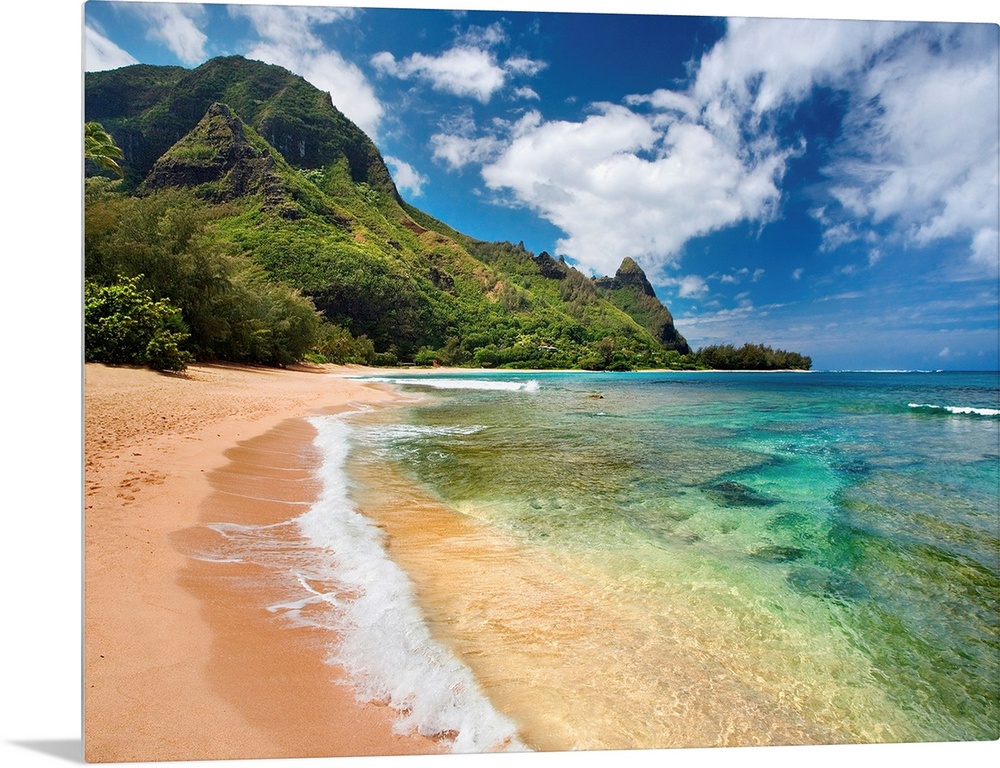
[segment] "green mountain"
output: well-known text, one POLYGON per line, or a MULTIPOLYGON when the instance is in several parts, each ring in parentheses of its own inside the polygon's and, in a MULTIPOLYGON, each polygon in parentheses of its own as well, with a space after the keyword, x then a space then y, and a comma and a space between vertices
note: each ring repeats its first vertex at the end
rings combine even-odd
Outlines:
POLYGON ((373 142, 333 105, 330 94, 321 92, 302 78, 282 68, 236 56, 215 58, 192 70, 176 67, 141 65, 85 74, 85 112, 87 121, 99 122, 108 130, 126 155, 126 179, 134 187, 141 182, 159 157, 194 128, 214 102, 226 104, 296 168, 314 169, 343 164, 352 181, 366 183, 399 199, 390 174, 373 142))
MULTIPOLYGON (((266 360, 297 355, 285 325, 304 326, 297 297, 306 297, 323 317, 308 346, 329 358, 384 363, 408 361, 489 366, 618 369, 674 364, 691 351, 636 263, 626 258, 615 277, 594 280, 546 253, 535 256, 519 244, 481 242, 460 233, 402 200, 375 144, 334 106, 330 97, 284 69, 236 57, 214 59, 193 70, 141 65, 85 75, 85 120, 101 123, 122 150, 125 179, 117 190, 98 177, 87 186, 85 236, 86 279, 96 285, 142 274, 143 290, 178 307, 191 332, 190 350, 199 358, 253 359, 261 349, 266 360), (243 332, 240 318, 219 319, 234 300, 221 298, 237 288, 254 329, 243 332), (295 323, 281 314, 291 305, 295 323)), ((309 334, 304 329, 295 336, 300 346, 309 334)))
POLYGON ((654 291, 643 271, 633 259, 626 257, 613 278, 608 277, 596 278, 596 283, 602 295, 638 322, 658 341, 668 350, 674 350, 688 355, 691 351, 686 341, 674 327, 673 318, 668 309, 657 299, 654 291))

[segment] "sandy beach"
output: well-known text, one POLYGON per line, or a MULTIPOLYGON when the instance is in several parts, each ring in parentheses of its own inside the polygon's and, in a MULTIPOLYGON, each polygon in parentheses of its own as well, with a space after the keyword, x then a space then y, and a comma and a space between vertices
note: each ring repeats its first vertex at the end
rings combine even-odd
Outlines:
POLYGON ((102 762, 414 754, 444 751, 441 745, 419 736, 393 733, 393 713, 388 707, 358 703, 339 670, 325 662, 327 637, 316 630, 283 626, 265 607, 276 585, 252 565, 193 559, 189 552, 212 547, 212 532, 201 524, 218 520, 249 523, 280 522, 297 516, 317 491, 310 470, 313 431, 305 417, 388 401, 392 393, 337 375, 350 369, 323 368, 283 370, 229 366, 192 366, 182 375, 164 375, 147 370, 89 365, 85 369, 84 664, 84 741, 87 761, 102 762))

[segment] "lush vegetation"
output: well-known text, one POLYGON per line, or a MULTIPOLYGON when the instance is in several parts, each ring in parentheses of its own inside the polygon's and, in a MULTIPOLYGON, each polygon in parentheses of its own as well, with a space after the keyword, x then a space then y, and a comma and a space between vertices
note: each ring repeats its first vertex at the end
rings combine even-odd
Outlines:
MULTIPOLYGON (((185 335, 177 340, 192 359, 214 359, 282 365, 298 361, 312 350, 318 338, 320 319, 311 302, 287 285, 272 280, 260 266, 243 257, 217 236, 216 222, 230 211, 226 207, 210 206, 185 190, 168 190, 140 198, 109 191, 104 183, 91 181, 85 209, 85 275, 95 297, 100 289, 121 289, 129 285, 153 301, 179 308, 181 324, 174 326, 185 335)), ((119 362, 124 360, 98 357, 88 324, 85 337, 88 358, 119 362)))
POLYGON ((119 278, 114 284, 103 286, 89 280, 85 281, 84 321, 86 341, 86 360, 120 364, 147 365, 157 370, 183 370, 191 359, 191 355, 180 348, 188 336, 180 311, 166 300, 154 300, 151 294, 139 287, 141 276, 131 278, 119 278))
MULTIPOLYGON (((97 143, 85 196, 85 268, 88 302, 105 302, 87 323, 87 359, 141 363, 172 370, 191 360, 224 360, 281 365, 303 360, 390 365, 404 362, 489 367, 618 370, 659 367, 692 368, 707 365, 675 329, 669 311, 660 303, 638 265, 627 258, 614 279, 592 280, 560 259, 529 253, 522 244, 478 242, 402 201, 374 144, 316 89, 282 69, 234 57, 214 60, 196 69, 138 66, 86 76, 86 109, 97 143), (122 302, 126 296, 155 321, 137 323, 130 335, 122 302), (127 356, 102 337, 97 320, 130 338, 127 356)), ((712 350, 707 357, 736 360, 712 350)))
POLYGON ((723 370, 810 370, 812 362, 810 357, 794 352, 776 350, 764 345, 748 343, 739 348, 729 345, 710 346, 701 349, 695 356, 700 367, 723 370))
POLYGON ((124 172, 119 162, 123 157, 123 153, 100 123, 94 122, 86 122, 84 128, 84 155, 85 159, 92 162, 100 169, 112 172, 120 178, 124 178, 124 172))

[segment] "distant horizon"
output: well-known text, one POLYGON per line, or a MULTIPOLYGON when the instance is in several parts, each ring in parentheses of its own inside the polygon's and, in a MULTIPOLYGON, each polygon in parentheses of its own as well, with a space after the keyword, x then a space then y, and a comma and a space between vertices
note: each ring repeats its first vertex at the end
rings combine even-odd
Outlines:
POLYGON ((546 251, 590 275, 613 275, 623 257, 636 259, 692 347, 752 342, 809 355, 820 370, 1000 370, 1000 208, 997 26, 993 24, 815 20, 509 11, 336 8, 321 6, 116 3, 93 0, 85 5, 85 69, 96 70, 137 63, 195 66, 219 55, 240 55, 283 66, 331 94, 335 105, 374 139, 406 201, 464 233, 482 240, 521 241, 536 254, 546 251))

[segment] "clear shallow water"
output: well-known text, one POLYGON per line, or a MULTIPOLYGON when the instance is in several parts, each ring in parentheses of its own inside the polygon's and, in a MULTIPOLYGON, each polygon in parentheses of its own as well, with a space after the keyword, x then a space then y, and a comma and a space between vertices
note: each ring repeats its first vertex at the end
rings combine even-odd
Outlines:
POLYGON ((475 675, 477 683, 527 746, 542 749, 648 747, 767 743, 978 740, 1000 737, 1000 392, 997 374, 946 373, 676 374, 478 374, 385 380, 421 398, 404 407, 361 414, 350 420, 346 469, 351 478, 351 503, 388 534, 384 547, 407 574, 430 635, 475 675))

